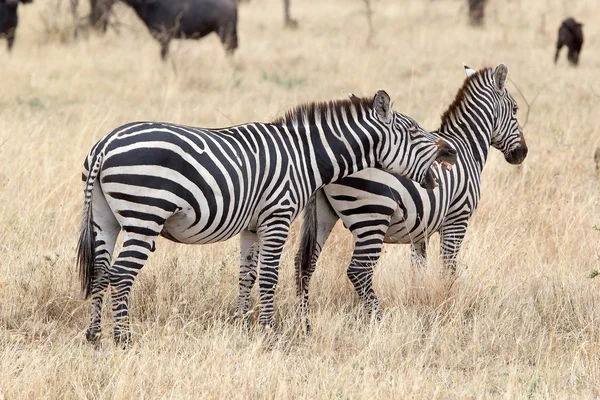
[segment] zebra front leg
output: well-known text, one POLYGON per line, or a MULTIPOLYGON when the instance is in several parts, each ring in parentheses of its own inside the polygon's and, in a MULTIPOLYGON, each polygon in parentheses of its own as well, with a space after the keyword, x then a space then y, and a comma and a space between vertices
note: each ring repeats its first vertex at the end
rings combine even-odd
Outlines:
POLYGON ((250 294, 257 277, 257 266, 259 254, 258 247, 258 240, 256 232, 242 231, 240 237, 240 259, 239 286, 238 307, 233 320, 246 320, 249 307, 250 294))
POLYGON ((456 272, 456 258, 461 247, 466 231, 467 226, 465 221, 465 224, 445 226, 440 230, 441 239, 440 248, 440 252, 442 263, 442 273, 445 274, 449 273, 453 276, 456 272))
POLYGON ((374 316, 380 320, 380 304, 373 288, 373 276, 374 268, 380 258, 384 236, 382 232, 369 236, 357 236, 354 231, 355 247, 350 264, 347 270, 347 274, 355 289, 362 301, 370 316, 374 316))
MULTIPOLYGON (((122 250, 109 271, 109 277, 111 290, 112 310, 114 325, 114 339, 117 344, 126 345, 131 342, 131 337, 129 315, 129 302, 133 283, 137 275, 146 262, 150 253, 155 250, 155 241, 158 234, 150 236, 139 233, 134 233, 134 231, 141 231, 142 228, 131 227, 131 231, 125 231, 123 238, 124 243, 122 250)), ((158 230, 159 233, 162 229, 162 225, 158 230)), ((150 229, 143 228, 146 231, 150 231, 150 229)))
POLYGON ((260 311, 259 320, 260 325, 266 328, 276 329, 276 325, 273 320, 274 312, 274 298, 276 287, 278 283, 278 270, 283 247, 289 233, 290 219, 271 220, 264 223, 263 228, 259 230, 260 273, 259 278, 259 307, 260 311))

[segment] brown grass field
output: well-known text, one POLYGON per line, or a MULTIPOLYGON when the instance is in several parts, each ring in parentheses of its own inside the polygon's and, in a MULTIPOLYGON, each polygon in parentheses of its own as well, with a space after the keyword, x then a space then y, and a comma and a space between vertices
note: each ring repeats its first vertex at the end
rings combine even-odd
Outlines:
MULTIPOLYGON (((228 59, 215 35, 199 41, 176 41, 171 48, 171 62, 161 63, 158 45, 126 5, 117 5, 122 32, 94 33, 71 39, 72 22, 66 1, 36 0, 36 4, 20 7, 20 25, 13 55, 0 47, 0 399, 263 398, 441 398, 597 398, 600 394, 600 280, 588 277, 599 268, 600 240, 600 187, 593 155, 600 142, 600 6, 596 0, 491 0, 483 29, 467 25, 466 0, 373 0, 375 30, 370 46, 363 2, 356 0, 293 0, 292 14, 301 22, 298 30, 283 29, 281 0, 253 0, 239 7, 240 49, 228 59), (530 154, 521 167, 509 166, 495 150, 484 171, 481 204, 470 226, 460 259, 459 277, 450 288, 437 272, 437 256, 423 272, 410 269, 408 246, 387 245, 374 281, 385 311, 382 322, 367 321, 345 272, 352 248, 351 235, 338 225, 325 250, 312 283, 312 335, 306 336, 300 328, 292 267, 300 221, 296 221, 281 264, 276 306, 280 330, 267 340, 253 319, 250 331, 231 322, 237 299, 238 239, 208 246, 182 246, 162 239, 134 286, 132 313, 134 344, 125 352, 113 344, 110 312, 105 313, 102 343, 97 349, 85 342, 89 303, 81 297, 74 258, 83 200, 80 178, 84 156, 98 139, 122 123, 144 118, 213 128, 255 120, 268 121, 300 102, 342 98, 349 92, 369 96, 384 88, 395 100, 395 109, 412 116, 428 129, 438 128, 439 118, 464 80, 463 61, 476 68, 506 63, 511 77, 532 105, 525 132, 530 154), (585 41, 579 68, 568 67, 564 50, 557 67, 552 60, 559 21, 570 15, 584 22, 585 41)), ((526 102, 510 82, 508 87, 519 103, 521 124, 526 116, 526 102)), ((438 246, 437 235, 431 243, 434 256, 438 246)))

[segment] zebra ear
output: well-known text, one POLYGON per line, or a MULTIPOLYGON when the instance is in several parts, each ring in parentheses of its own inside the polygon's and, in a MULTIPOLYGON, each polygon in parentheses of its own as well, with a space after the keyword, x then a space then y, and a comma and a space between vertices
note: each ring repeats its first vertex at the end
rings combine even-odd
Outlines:
POLYGON ((507 67, 503 64, 499 64, 495 70, 493 75, 496 88, 497 91, 502 95, 505 91, 506 83, 508 71, 507 67))
POLYGON ((378 90, 374 97, 373 104, 373 108, 384 122, 390 122, 392 116, 390 96, 383 90, 378 90))
POLYGON ((469 77, 475 74, 476 74, 476 72, 475 70, 471 68, 463 62, 463 66, 465 70, 466 76, 469 77))

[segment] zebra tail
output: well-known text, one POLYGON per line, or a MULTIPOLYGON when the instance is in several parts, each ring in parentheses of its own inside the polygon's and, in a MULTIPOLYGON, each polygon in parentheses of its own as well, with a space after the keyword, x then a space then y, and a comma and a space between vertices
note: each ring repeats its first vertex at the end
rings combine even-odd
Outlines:
POLYGON ((310 198, 304 210, 304 214, 299 252, 300 256, 300 266, 297 271, 297 275, 296 279, 298 295, 302 295, 304 287, 304 277, 308 275, 307 273, 310 269, 317 241, 317 213, 316 200, 317 192, 310 197, 310 198))
POLYGON ((95 247, 94 229, 92 201, 93 188, 98 175, 103 157, 102 153, 98 152, 93 157, 86 183, 84 194, 84 205, 79 238, 77 248, 77 259, 81 288, 85 299, 90 297, 92 289, 92 283, 94 279, 95 247))

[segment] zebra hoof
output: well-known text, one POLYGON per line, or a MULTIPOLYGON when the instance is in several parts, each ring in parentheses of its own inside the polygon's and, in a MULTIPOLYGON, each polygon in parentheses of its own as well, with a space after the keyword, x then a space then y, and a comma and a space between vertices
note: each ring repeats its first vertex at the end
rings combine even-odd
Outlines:
POLYGON ((116 345, 124 349, 126 349, 132 343, 131 334, 130 332, 119 332, 115 331, 114 336, 114 340, 116 345))
POLYGON ((268 321, 270 322, 264 322, 266 323, 261 322, 261 326, 264 333, 269 334, 276 333, 274 332, 278 330, 278 325, 274 322, 272 321, 268 321))
POLYGON ((311 335, 312 328, 309 322, 307 320, 306 322, 306 335, 311 335))
POLYGON ((95 345, 99 343, 101 336, 101 331, 99 330, 92 330, 88 329, 86 332, 86 339, 88 343, 93 344, 95 345))
POLYGON ((249 314, 247 313, 238 313, 240 312, 233 314, 232 320, 233 324, 245 327, 249 327, 249 314))

